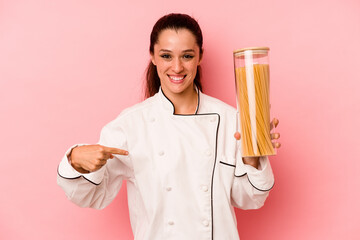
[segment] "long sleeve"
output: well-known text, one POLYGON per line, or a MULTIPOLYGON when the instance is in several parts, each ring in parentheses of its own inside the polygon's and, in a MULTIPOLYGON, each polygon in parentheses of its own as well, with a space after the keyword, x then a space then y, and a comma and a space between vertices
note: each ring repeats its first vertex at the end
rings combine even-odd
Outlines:
MULTIPOLYGON (((81 207, 89 207, 99 209, 106 207, 116 196, 120 189, 124 179, 131 179, 133 175, 130 156, 114 155, 114 158, 107 161, 107 164, 97 171, 87 174, 82 174, 78 172, 72 167, 68 161, 68 155, 72 148, 70 148, 66 153, 59 165, 58 170, 57 183, 64 191, 69 200, 81 207)), ((101 132, 99 144, 105 146, 118 148, 127 150, 126 136, 122 130, 115 121, 113 121, 104 127, 101 132)))
POLYGON ((239 149, 237 153, 235 171, 235 175, 231 191, 232 205, 239 208, 244 209, 256 209, 262 207, 270 191, 274 184, 274 177, 268 157, 260 157, 260 163, 259 170, 249 165, 244 164, 239 149))

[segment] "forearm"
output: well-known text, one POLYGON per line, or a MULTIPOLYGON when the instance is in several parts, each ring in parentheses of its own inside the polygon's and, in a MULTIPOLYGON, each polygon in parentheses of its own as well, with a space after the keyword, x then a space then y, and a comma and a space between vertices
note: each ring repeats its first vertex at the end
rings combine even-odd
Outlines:
POLYGON ((232 193, 233 205, 240 208, 245 209, 253 209, 261 207, 264 203, 269 191, 274 184, 274 178, 270 164, 266 157, 261 157, 256 159, 252 158, 248 159, 241 158, 237 160, 235 171, 235 176, 232 188, 232 193), (252 164, 258 164, 256 169, 252 164))
POLYGON ((82 207, 89 207, 99 209, 104 208, 111 200, 111 196, 107 195, 109 189, 113 187, 109 183, 109 177, 105 177, 105 167, 95 172, 86 174, 80 172, 72 166, 68 159, 71 153, 71 151, 74 147, 68 150, 58 166, 58 171, 57 182, 59 186, 63 189, 69 200, 82 207), (104 178, 106 182, 102 183, 104 178))

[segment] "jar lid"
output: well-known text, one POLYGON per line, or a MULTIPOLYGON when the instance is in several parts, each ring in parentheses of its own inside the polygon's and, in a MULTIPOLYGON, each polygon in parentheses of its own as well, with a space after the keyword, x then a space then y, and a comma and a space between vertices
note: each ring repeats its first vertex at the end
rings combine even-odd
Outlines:
POLYGON ((247 47, 249 48, 244 48, 236 50, 235 50, 232 52, 236 55, 239 54, 243 54, 243 52, 249 50, 262 51, 266 52, 269 51, 269 47, 247 47))

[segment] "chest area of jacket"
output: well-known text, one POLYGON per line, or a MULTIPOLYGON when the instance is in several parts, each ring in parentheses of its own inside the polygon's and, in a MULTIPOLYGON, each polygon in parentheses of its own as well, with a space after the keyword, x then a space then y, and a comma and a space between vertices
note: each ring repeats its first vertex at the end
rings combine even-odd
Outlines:
POLYGON ((129 152, 131 153, 134 170, 135 175, 147 176, 148 175, 166 178, 170 175, 178 175, 184 177, 205 177, 207 178, 213 167, 217 152, 217 139, 219 123, 219 118, 218 114, 205 114, 207 115, 184 116, 170 116, 166 117, 159 115, 151 115, 138 122, 134 122, 131 133, 128 140, 129 152))

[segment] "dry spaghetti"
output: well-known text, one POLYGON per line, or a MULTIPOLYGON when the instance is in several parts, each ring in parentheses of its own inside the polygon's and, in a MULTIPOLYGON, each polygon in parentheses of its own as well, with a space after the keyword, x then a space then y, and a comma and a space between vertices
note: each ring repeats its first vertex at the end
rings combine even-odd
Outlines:
POLYGON ((248 68, 244 67, 239 67, 235 68, 238 104, 240 109, 239 113, 240 121, 242 156, 257 156, 274 155, 275 151, 272 145, 270 133, 270 117, 269 82, 269 64, 254 64, 252 67, 251 75, 247 74, 248 68))

